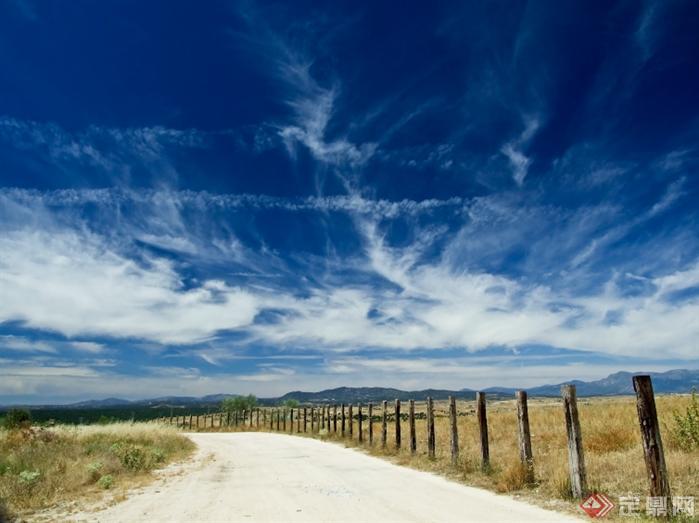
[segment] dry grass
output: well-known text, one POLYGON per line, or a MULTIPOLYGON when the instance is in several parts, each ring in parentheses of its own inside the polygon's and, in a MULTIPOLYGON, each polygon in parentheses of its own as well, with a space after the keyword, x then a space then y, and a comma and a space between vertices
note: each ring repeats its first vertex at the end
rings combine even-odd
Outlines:
POLYGON ((0 520, 9 519, 9 513, 21 514, 112 488, 125 488, 148 477, 150 471, 189 454, 195 448, 191 441, 181 435, 173 428, 155 424, 116 423, 118 424, 73 427, 59 426, 49 430, 37 429, 8 431, 0 429, 0 520))
MULTIPOLYGON (((554 399, 537 399, 529 401, 529 410, 536 482, 527 486, 525 471, 519 462, 516 409, 514 401, 489 402, 488 413, 491 468, 485 471, 481 470, 479 434, 474 402, 458 402, 459 459, 456 466, 450 463, 450 438, 446 402, 435 402, 436 458, 431 460, 426 456, 427 439, 426 422, 420 414, 425 412, 425 404, 416 404, 417 455, 411 455, 409 449, 409 426, 405 417, 401 423, 402 449, 395 450, 395 423, 390 415, 387 446, 383 449, 380 442, 381 433, 380 410, 375 408, 374 446, 368 447, 368 428, 365 420, 363 448, 373 454, 391 459, 397 463, 442 474, 466 483, 497 491, 522 495, 542 504, 580 514, 576 501, 571 499, 568 475, 567 444, 562 403, 554 399)), ((648 489, 634 397, 579 399, 579 406, 589 488, 609 495, 614 499, 621 495, 637 495, 644 499, 648 489)), ((687 395, 660 395, 656 399, 673 495, 699 496, 699 449, 684 451, 673 432, 673 411, 684 411, 691 400, 687 395)), ((355 419, 354 440, 344 442, 350 446, 359 446, 355 419)), ((321 437, 332 440, 342 439, 334 434, 321 433, 321 437)))

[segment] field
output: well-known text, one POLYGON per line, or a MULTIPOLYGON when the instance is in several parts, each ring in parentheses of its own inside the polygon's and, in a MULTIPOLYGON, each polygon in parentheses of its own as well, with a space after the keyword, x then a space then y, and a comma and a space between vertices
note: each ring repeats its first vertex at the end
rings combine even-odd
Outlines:
POLYGON ((192 442, 172 428, 156 424, 115 423, 103 426, 58 426, 48 429, 34 428, 9 431, 0 429, 0 522, 12 515, 20 515, 63 502, 71 502, 79 498, 89 497, 108 489, 120 492, 148 480, 151 471, 188 455, 194 448, 192 442))
MULTIPOLYGON (((524 498, 548 508, 582 514, 570 494, 565 424, 561 399, 539 398, 528 401, 536 482, 527 485, 519 459, 515 400, 494 400, 487 402, 490 449, 490 466, 486 471, 481 468, 479 432, 474 401, 457 401, 459 456, 456 464, 451 464, 448 406, 446 401, 435 402, 436 456, 431 460, 427 455, 426 404, 416 403, 417 452, 412 455, 409 446, 408 404, 403 401, 401 421, 402 446, 396 450, 393 402, 388 403, 387 445, 381 446, 381 405, 375 405, 373 419, 374 444, 369 446, 367 408, 363 409, 363 443, 358 441, 358 410, 354 405, 353 435, 350 439, 348 425, 344 439, 340 434, 340 418, 338 414, 338 432, 318 430, 319 420, 315 421, 316 433, 311 433, 310 407, 305 435, 361 448, 368 453, 407 466, 440 474, 464 483, 524 498)), ((150 470, 186 456, 192 449, 192 444, 178 432, 177 427, 154 423, 117 423, 90 426, 39 428, 17 432, 0 431, 0 497, 13 512, 22 513, 85 495, 96 494, 106 488, 125 489, 147 479, 150 470)), ((648 488, 635 403, 632 396, 578 399, 589 490, 605 493, 617 503, 619 496, 639 496, 643 511, 648 488)), ((658 395, 656 401, 673 496, 699 496, 699 444, 690 444, 677 430, 676 413, 684 414, 693 401, 690 395, 658 395)), ((201 417, 198 432, 225 431, 267 431, 273 409, 265 408, 260 411, 260 426, 240 423, 237 427, 225 427, 225 416, 218 414, 206 418, 201 417)), ((180 411, 179 423, 187 428, 190 414, 180 411)), ((286 432, 297 433, 296 409, 294 423, 286 422, 286 432)), ((606 520, 628 520, 613 515, 606 520)))

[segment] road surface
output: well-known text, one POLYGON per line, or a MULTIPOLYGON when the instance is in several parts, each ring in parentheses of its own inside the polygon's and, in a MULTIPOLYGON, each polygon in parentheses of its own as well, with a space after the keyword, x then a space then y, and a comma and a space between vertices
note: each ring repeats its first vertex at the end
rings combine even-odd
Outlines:
POLYGON ((441 522, 552 522, 581 521, 570 516, 550 511, 480 489, 464 486, 434 475, 399 466, 354 450, 308 438, 269 433, 197 433, 189 435, 199 448, 186 470, 168 474, 154 483, 130 495, 126 500, 100 512, 71 514, 69 520, 109 522, 153 522, 234 521, 257 523, 285 522, 441 522))

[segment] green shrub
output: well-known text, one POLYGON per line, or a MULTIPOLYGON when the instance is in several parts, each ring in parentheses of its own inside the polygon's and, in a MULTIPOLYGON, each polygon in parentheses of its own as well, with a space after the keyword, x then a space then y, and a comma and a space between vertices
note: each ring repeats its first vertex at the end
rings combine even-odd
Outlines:
POLYGON ((41 475, 40 471, 34 471, 24 470, 18 474, 19 482, 24 485, 31 485, 37 482, 41 475))
POLYGON ((8 410, 3 423, 5 428, 9 430, 28 427, 31 425, 31 415, 30 411, 23 409, 15 409, 17 408, 8 410))
POLYGON ((151 455, 155 463, 161 463, 165 461, 165 453, 162 448, 156 447, 151 450, 151 455))
POLYGON ((675 425, 673 430, 673 434, 678 444, 683 450, 690 451, 699 447, 699 402, 695 388, 693 389, 691 401, 684 413, 674 412, 673 414, 675 425))
POLYGON ((101 471, 104 465, 100 462, 93 462, 87 465, 87 470, 91 481, 94 482, 99 480, 101 476, 101 471))
POLYGON ((97 482, 98 486, 104 489, 110 489, 114 482, 114 479, 112 475, 104 475, 97 482))

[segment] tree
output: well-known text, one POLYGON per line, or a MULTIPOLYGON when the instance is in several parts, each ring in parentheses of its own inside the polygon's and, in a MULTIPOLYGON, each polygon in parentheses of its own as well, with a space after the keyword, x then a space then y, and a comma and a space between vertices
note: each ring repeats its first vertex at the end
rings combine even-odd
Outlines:
POLYGON ((25 409, 21 409, 13 408, 8 411, 5 417, 4 421, 4 425, 6 429, 14 429, 27 427, 31 425, 31 412, 25 409))
POLYGON ((249 395, 247 396, 239 396, 223 399, 221 406, 223 411, 232 413, 246 411, 251 411, 257 404, 257 398, 253 395, 249 395))
POLYGON ((288 408, 297 408, 299 405, 299 401, 295 399, 291 398, 292 399, 287 399, 282 405, 288 408))

